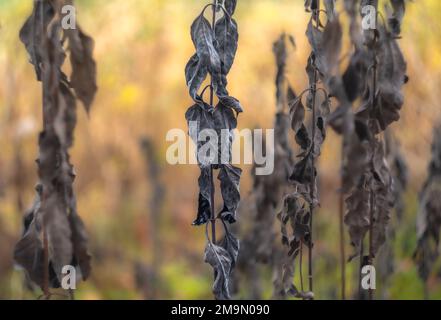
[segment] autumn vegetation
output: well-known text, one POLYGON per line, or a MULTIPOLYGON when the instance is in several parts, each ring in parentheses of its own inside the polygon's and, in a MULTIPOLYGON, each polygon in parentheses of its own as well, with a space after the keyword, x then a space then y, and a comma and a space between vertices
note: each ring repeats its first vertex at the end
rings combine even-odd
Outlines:
POLYGON ((416 2, 401 0, 317 0, 243 1, 239 0, 173 1, 148 0, 138 5, 122 1, 14 0, 0 3, 0 73, 5 80, 0 85, 0 242, 0 298, 37 299, 270 299, 437 299, 441 297, 439 244, 441 227, 441 121, 438 96, 441 68, 436 52, 440 52, 439 1, 416 2), (196 153, 207 148, 211 141, 200 142, 196 134, 205 129, 229 132, 219 163, 200 153, 197 165, 172 166, 166 162, 166 131, 176 128, 186 131, 196 153), (257 163, 251 166, 232 164, 232 153, 237 150, 236 129, 274 128, 274 150, 261 146, 262 153, 274 152, 274 172, 269 175, 256 175, 257 163), (61 28, 63 5, 76 5, 78 28, 71 30, 61 28), (78 274, 76 290, 62 290, 63 267, 72 264, 78 274), (376 290, 361 288, 362 268, 368 264, 376 267, 376 290), (363 27, 369 14, 365 6, 376 9, 374 28, 363 27))

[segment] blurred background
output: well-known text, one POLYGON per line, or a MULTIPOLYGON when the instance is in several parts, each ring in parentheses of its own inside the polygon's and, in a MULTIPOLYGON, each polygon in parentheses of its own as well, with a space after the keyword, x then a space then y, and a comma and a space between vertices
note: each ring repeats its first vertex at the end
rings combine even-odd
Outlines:
MULTIPOLYGON (((78 124, 71 158, 78 176, 75 185, 78 201, 78 210, 88 228, 93 259, 93 274, 87 282, 81 283, 75 293, 77 299, 139 299, 157 297, 168 299, 211 299, 212 269, 202 261, 205 242, 204 229, 190 226, 196 213, 198 168, 194 166, 171 166, 166 163, 165 156, 169 143, 164 139, 168 130, 174 128, 186 129, 184 113, 192 103, 185 86, 184 67, 194 51, 190 36, 190 25, 207 1, 195 0, 76 0, 78 20, 84 30, 95 39, 95 55, 98 65, 98 93, 89 117, 82 108, 78 109, 78 124), (148 157, 139 143, 148 140, 148 157), (163 199, 156 197, 164 190, 163 199)), ((0 0, 0 299, 34 299, 41 293, 29 291, 24 284, 22 271, 14 269, 12 258, 13 248, 20 235, 22 214, 33 201, 36 176, 37 139, 41 126, 41 89, 18 36, 21 26, 32 10, 32 0, 0 0)), ((409 2, 400 43, 408 63, 409 84, 405 86, 405 104, 400 121, 392 126, 409 166, 410 182, 405 199, 405 216, 397 227, 392 245, 395 255, 395 269, 387 284, 379 284, 378 297, 397 299, 423 299, 423 286, 411 257, 416 245, 415 220, 418 207, 418 193, 427 175, 433 125, 440 121, 441 57, 441 2, 437 0, 409 2)), ((275 64, 271 45, 283 31, 296 38, 297 50, 291 50, 287 73, 290 82, 297 92, 307 87, 307 78, 304 69, 310 49, 304 34, 309 17, 304 11, 303 0, 240 0, 236 12, 240 36, 237 58, 229 77, 229 91, 242 102, 245 111, 239 120, 239 128, 272 128, 275 109, 275 64)), ((321 206, 315 218, 315 294, 318 299, 338 298, 340 274, 338 261, 338 196, 340 138, 330 130, 320 162, 321 206)), ((428 283, 430 298, 441 299, 441 263, 437 263, 438 275, 431 277, 428 283)), ((252 186, 249 166, 243 166, 242 197, 246 200, 252 186)), ((356 292, 355 274, 357 266, 356 262, 348 264, 348 292, 356 292)), ((271 297, 271 273, 264 274, 265 297, 271 297)), ((239 219, 238 224, 249 224, 245 212, 239 219)))

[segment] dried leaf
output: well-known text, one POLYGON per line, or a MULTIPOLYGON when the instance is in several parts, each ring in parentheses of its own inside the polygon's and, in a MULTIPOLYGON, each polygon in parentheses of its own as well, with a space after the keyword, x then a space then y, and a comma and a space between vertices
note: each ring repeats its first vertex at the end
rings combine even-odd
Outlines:
POLYGON ((225 225, 224 224, 225 230, 225 234, 221 241, 219 245, 227 251, 230 257, 231 261, 231 269, 233 270, 236 264, 239 252, 240 244, 238 239, 229 231, 227 226, 225 225))
POLYGON ((311 140, 308 132, 304 124, 302 124, 302 125, 296 134, 295 139, 297 143, 302 149, 303 150, 307 150, 311 144, 311 140))
POLYGON ((213 31, 209 22, 201 13, 193 23, 191 27, 191 34, 198 58, 197 60, 192 58, 187 66, 186 71, 187 85, 190 90, 190 94, 197 103, 201 100, 195 94, 199 88, 197 87, 203 82, 202 77, 204 73, 204 68, 206 68, 213 78, 214 89, 219 96, 223 96, 228 95, 225 88, 222 83, 221 60, 219 55, 215 47, 215 41, 213 31))
POLYGON ((399 35, 401 32, 401 26, 405 13, 405 1, 403 0, 390 0, 390 2, 392 6, 393 11, 392 15, 388 20, 389 26, 392 31, 393 35, 399 35))
POLYGON ((213 286, 213 293, 217 300, 227 300, 231 299, 230 292, 230 276, 232 268, 232 261, 230 256, 228 252, 222 247, 209 242, 206 247, 205 252, 204 261, 212 266, 215 272, 216 277, 213 286))
POLYGON ((215 28, 216 46, 219 55, 221 60, 222 66, 222 74, 224 78, 223 82, 225 86, 227 85, 226 78, 234 62, 234 60, 238 46, 238 29, 237 24, 235 20, 226 16, 224 16, 216 22, 215 28))
POLYGON ((198 180, 199 186, 198 210, 197 214, 197 218, 193 221, 192 225, 202 225, 208 222, 211 217, 211 195, 213 191, 211 181, 211 170, 210 166, 204 166, 200 168, 201 170, 200 176, 198 180))
POLYGON ((434 131, 434 138, 432 144, 432 158, 429 167, 428 177, 425 183, 422 191, 420 195, 420 204, 417 219, 417 234, 418 240, 417 247, 414 254, 414 259, 418 267, 419 276, 425 281, 428 279, 439 256, 439 247, 441 227, 441 137, 441 126, 438 125, 434 131))
POLYGON ((96 63, 93 58, 94 42, 92 38, 88 36, 79 28, 74 30, 69 30, 68 34, 69 38, 70 58, 72 68, 71 83, 76 95, 82 102, 88 112, 89 112, 97 90, 96 78, 97 76, 97 70, 96 63))
POLYGON ((303 126, 303 122, 305 118, 305 108, 302 102, 302 101, 301 97, 299 97, 290 105, 290 109, 291 127, 294 132, 298 132, 301 128, 303 126))
POLYGON ((228 14, 231 16, 234 14, 236 8, 237 2, 237 0, 224 0, 224 6, 228 14))
POLYGON ((239 186, 242 170, 229 164, 221 165, 220 172, 218 178, 220 182, 222 197, 224 202, 224 206, 222 210, 219 215, 223 220, 233 224, 236 220, 236 213, 240 200, 240 193, 239 186))

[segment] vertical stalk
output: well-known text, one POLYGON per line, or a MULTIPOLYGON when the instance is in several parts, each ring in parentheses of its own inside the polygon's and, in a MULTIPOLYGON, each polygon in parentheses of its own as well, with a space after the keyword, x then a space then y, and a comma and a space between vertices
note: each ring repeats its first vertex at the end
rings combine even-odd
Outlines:
MULTIPOLYGON (((372 184, 371 182, 370 199, 370 215, 369 220, 370 218, 369 237, 369 262, 368 260, 369 265, 372 265, 373 263, 373 228, 375 201, 375 195, 373 190, 372 189, 372 184)), ((373 300, 373 289, 369 288, 369 300, 373 300)))
MULTIPOLYGON (((377 67, 376 46, 378 38, 377 24, 378 16, 378 2, 375 2, 375 10, 376 15, 374 32, 373 51, 372 79, 372 90, 370 100, 371 98, 371 104, 372 112, 375 112, 376 104, 377 78, 377 67)), ((373 251, 373 230, 375 203, 375 193, 373 189, 373 177, 370 183, 370 206, 369 229, 369 265, 373 265, 374 254, 373 251)), ((374 296, 373 289, 369 288, 369 300, 373 300, 374 296)))
MULTIPOLYGON (((344 197, 343 182, 341 179, 341 189, 339 193, 339 221, 340 243, 340 253, 341 275, 341 299, 344 300, 346 299, 346 267, 345 244, 344 221, 344 197)), ((343 144, 342 142, 341 155, 341 164, 344 160, 344 151, 343 144)))
POLYGON ((49 256, 48 241, 46 229, 43 220, 43 269, 43 288, 44 299, 48 299, 50 298, 49 285, 49 256))
MULTIPOLYGON (((49 254, 48 239, 45 224, 45 220, 43 216, 42 222, 43 244, 43 291, 45 300, 50 298, 49 285, 49 254)), ((47 97, 48 93, 45 87, 45 82, 48 79, 47 74, 48 71, 43 62, 42 65, 42 79, 41 77, 42 85, 42 103, 43 131, 46 131, 49 114, 47 103, 47 97)), ((39 0, 41 1, 40 8, 40 13, 42 18, 41 29, 41 34, 45 36, 45 17, 44 6, 43 1, 39 0)), ((47 50, 47 43, 44 43, 46 37, 42 37, 41 47, 47 50)), ((48 191, 43 189, 42 201, 46 201, 46 192, 48 191)), ((43 186, 44 189, 47 186, 43 186)))
MULTIPOLYGON (((310 194, 311 200, 309 209, 310 211, 309 227, 310 233, 310 240, 308 246, 308 271, 309 287, 309 291, 313 292, 313 264, 312 260, 313 240, 312 235, 314 206, 315 190, 315 162, 314 153, 315 145, 314 141, 316 130, 316 104, 317 82, 318 78, 317 69, 314 72, 314 79, 312 88, 312 116, 311 120, 312 128, 311 149, 313 153, 311 159, 311 175, 310 194)), ((317 25, 319 25, 320 1, 318 0, 317 3, 317 7, 314 11, 314 18, 317 25)))
POLYGON ((301 240, 300 246, 300 250, 299 267, 299 272, 301 288, 301 292, 304 292, 303 275, 303 241, 301 240))
MULTIPOLYGON (((215 245, 216 241, 216 226, 215 207, 214 203, 215 199, 215 195, 214 172, 213 167, 211 164, 210 168, 211 190, 211 225, 212 241, 215 245)), ((217 6, 218 5, 217 0, 213 0, 212 13, 212 19, 211 24, 213 33, 215 33, 216 12, 217 6)), ((210 106, 214 107, 214 94, 213 77, 211 77, 210 92, 210 106)))

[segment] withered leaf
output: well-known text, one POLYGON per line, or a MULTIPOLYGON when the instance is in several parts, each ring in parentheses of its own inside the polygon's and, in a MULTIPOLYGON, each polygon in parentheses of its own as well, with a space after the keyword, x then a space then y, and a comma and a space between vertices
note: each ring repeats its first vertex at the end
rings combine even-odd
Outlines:
POLYGON ((294 102, 290 104, 290 109, 291 127, 294 132, 297 132, 302 128, 304 119, 305 119, 305 108, 302 102, 301 96, 294 101, 294 102))
POLYGON ((85 280, 90 276, 91 270, 91 257, 87 249, 88 239, 87 233, 83 222, 78 214, 77 215, 76 210, 72 210, 69 216, 69 222, 72 233, 73 257, 73 261, 74 265, 78 265, 80 269, 82 279, 85 280))
POLYGON ((290 181, 296 182, 300 184, 307 184, 311 183, 316 174, 316 169, 312 167, 312 162, 311 160, 312 154, 308 154, 300 161, 295 164, 294 169, 290 177, 290 181))
POLYGON ((224 0, 224 6, 228 14, 231 16, 234 14, 236 8, 237 2, 237 0, 224 0))
POLYGON ((360 179, 359 183, 354 189, 345 201, 347 210, 345 215, 344 222, 348 226, 351 243, 355 248, 353 258, 358 255, 361 242, 369 229, 370 221, 369 222, 370 212, 370 196, 371 194, 368 187, 369 179, 368 175, 363 175, 360 179))
POLYGON ((201 171, 199 179, 198 178, 199 187, 198 210, 196 219, 194 220, 192 224, 197 226, 202 225, 208 222, 211 217, 211 195, 213 191, 212 189, 211 176, 211 170, 210 166, 202 166, 200 169, 201 171))
POLYGON ((204 261, 212 266, 214 270, 216 275, 213 286, 213 293, 217 300, 227 300, 231 299, 230 290, 230 276, 232 268, 232 261, 229 253, 222 247, 209 242, 206 247, 205 252, 204 261))
POLYGON ((46 29, 47 25, 53 18, 55 13, 52 6, 46 1, 39 1, 34 3, 33 11, 21 29, 19 36, 21 41, 25 46, 30 59, 30 63, 34 66, 36 74, 38 80, 41 81, 41 66, 44 54, 43 52, 44 48, 42 48, 44 36, 41 26, 44 25, 44 29, 46 29))
POLYGON ((226 87, 226 77, 232 67, 238 46, 238 29, 237 24, 235 20, 226 16, 224 16, 216 22, 215 28, 216 46, 219 55, 221 60, 222 66, 222 74, 224 77, 223 82, 226 87))
POLYGON ((240 246, 240 242, 228 228, 226 224, 224 224, 225 230, 225 234, 221 241, 219 245, 227 251, 230 257, 231 261, 231 270, 233 270, 236 264, 238 256, 240 246))
POLYGON ((441 227, 441 127, 438 123, 433 131, 432 152, 432 158, 429 165, 428 171, 428 175, 420 195, 420 199, 419 210, 417 218, 417 236, 418 240, 417 247, 414 254, 414 259, 418 267, 419 276, 425 281, 428 279, 439 256, 439 247, 441 227))
POLYGON ((220 97, 220 103, 227 107, 231 108, 237 113, 242 113, 243 111, 242 105, 240 103, 236 98, 229 96, 222 96, 224 97, 220 97))
POLYGON ((231 162, 231 157, 232 145, 234 137, 234 133, 233 130, 237 128, 237 120, 235 115, 232 109, 223 105, 224 104, 220 103, 216 107, 213 115, 214 123, 214 127, 219 137, 218 142, 219 142, 218 147, 219 158, 221 164, 225 164, 231 162))
POLYGON ((392 16, 388 19, 388 21, 391 31, 392 29, 393 34, 398 35, 401 33, 401 26, 405 13, 405 1, 403 0, 390 0, 393 10, 392 16))
POLYGON ((189 89, 190 96, 192 97, 195 102, 202 102, 202 98, 198 94, 199 89, 206 78, 208 74, 208 69, 206 65, 200 60, 198 55, 194 54, 190 59, 186 66, 185 70, 186 82, 189 89))
POLYGON ((303 123, 300 128, 296 133, 295 139, 297 143, 302 149, 303 150, 307 150, 311 144, 311 140, 308 132, 305 125, 303 123))
POLYGON ((195 89, 197 92, 197 87, 202 77, 205 65, 213 80, 214 89, 219 96, 223 96, 228 95, 222 81, 221 64, 221 59, 215 47, 215 41, 213 31, 209 22, 201 13, 193 23, 191 27, 191 34, 198 58, 198 64, 202 64, 195 67, 196 61, 195 59, 191 60, 187 66, 187 84, 190 90, 191 97, 195 98, 195 89), (189 79, 194 79, 188 83, 189 79), (189 74, 192 70, 193 75, 189 74))
POLYGON ((242 170, 229 164, 226 164, 221 166, 218 178, 220 182, 222 197, 224 202, 224 206, 222 210, 219 214, 222 219, 230 223, 234 223, 236 220, 236 213, 240 200, 240 195, 239 186, 242 170))
POLYGON ((87 35, 79 28, 75 30, 69 30, 72 32, 68 32, 69 39, 70 59, 72 66, 71 84, 77 97, 81 100, 88 112, 89 112, 97 90, 96 78, 97 76, 97 70, 96 63, 93 58, 94 42, 92 38, 87 35))
POLYGON ((73 246, 71 241, 72 233, 69 223, 68 214, 58 198, 57 193, 52 193, 49 198, 42 202, 41 210, 44 214, 43 219, 45 226, 48 239, 49 251, 49 257, 60 284, 63 277, 62 271, 63 267, 72 263, 73 251, 73 246))

